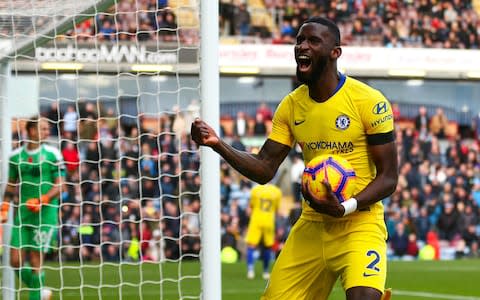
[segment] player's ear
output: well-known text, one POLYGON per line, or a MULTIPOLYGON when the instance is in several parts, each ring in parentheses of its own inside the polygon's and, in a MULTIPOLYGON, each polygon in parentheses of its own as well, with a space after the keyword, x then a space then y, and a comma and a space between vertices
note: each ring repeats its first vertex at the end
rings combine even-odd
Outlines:
POLYGON ((336 46, 331 50, 330 57, 333 61, 334 60, 338 59, 341 55, 342 54, 342 50, 340 46, 336 46))

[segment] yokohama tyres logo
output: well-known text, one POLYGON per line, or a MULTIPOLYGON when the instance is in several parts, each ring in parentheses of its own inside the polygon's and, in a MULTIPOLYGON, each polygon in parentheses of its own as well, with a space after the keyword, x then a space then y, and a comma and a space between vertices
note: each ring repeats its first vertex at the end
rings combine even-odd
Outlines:
POLYGON ((60 48, 49 48, 39 47, 35 49, 35 57, 37 61, 42 62, 47 61, 66 62, 95 63, 118 63, 122 62, 133 63, 172 64, 177 63, 177 55, 176 51, 165 52, 147 51, 146 46, 126 45, 101 45, 97 48, 76 48, 70 45, 60 48))

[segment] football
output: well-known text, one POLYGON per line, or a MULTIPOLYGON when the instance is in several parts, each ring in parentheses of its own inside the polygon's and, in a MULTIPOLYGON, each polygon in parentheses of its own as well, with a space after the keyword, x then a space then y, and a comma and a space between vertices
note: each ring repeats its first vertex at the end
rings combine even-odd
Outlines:
POLYGON ((352 197, 356 186, 356 175, 354 170, 350 163, 344 158, 337 155, 328 154, 315 157, 307 163, 302 178, 302 183, 304 186, 308 185, 312 194, 321 199, 326 198, 326 187, 321 183, 325 180, 331 185, 332 190, 339 200, 341 202, 342 202, 352 197))

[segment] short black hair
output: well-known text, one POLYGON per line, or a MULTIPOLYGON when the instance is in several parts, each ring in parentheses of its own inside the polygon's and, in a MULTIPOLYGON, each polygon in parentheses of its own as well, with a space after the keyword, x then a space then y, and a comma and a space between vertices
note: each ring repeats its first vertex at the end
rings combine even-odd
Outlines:
POLYGON ((26 128, 27 132, 32 128, 37 128, 38 124, 38 123, 40 120, 41 119, 37 116, 34 116, 27 120, 25 128, 26 128))
POLYGON ((317 23, 326 26, 334 38, 336 46, 340 46, 341 42, 341 38, 340 31, 338 27, 334 22, 329 19, 322 17, 315 16, 308 18, 305 22, 304 20, 304 24, 309 23, 317 23))

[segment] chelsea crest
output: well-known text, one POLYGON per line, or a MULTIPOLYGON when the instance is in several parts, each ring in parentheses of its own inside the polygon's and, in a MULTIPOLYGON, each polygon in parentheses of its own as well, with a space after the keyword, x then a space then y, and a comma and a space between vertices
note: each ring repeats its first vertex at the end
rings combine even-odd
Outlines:
POLYGON ((339 130, 344 130, 348 128, 350 124, 350 118, 346 115, 341 115, 337 117, 335 121, 336 128, 341 129, 339 130))

